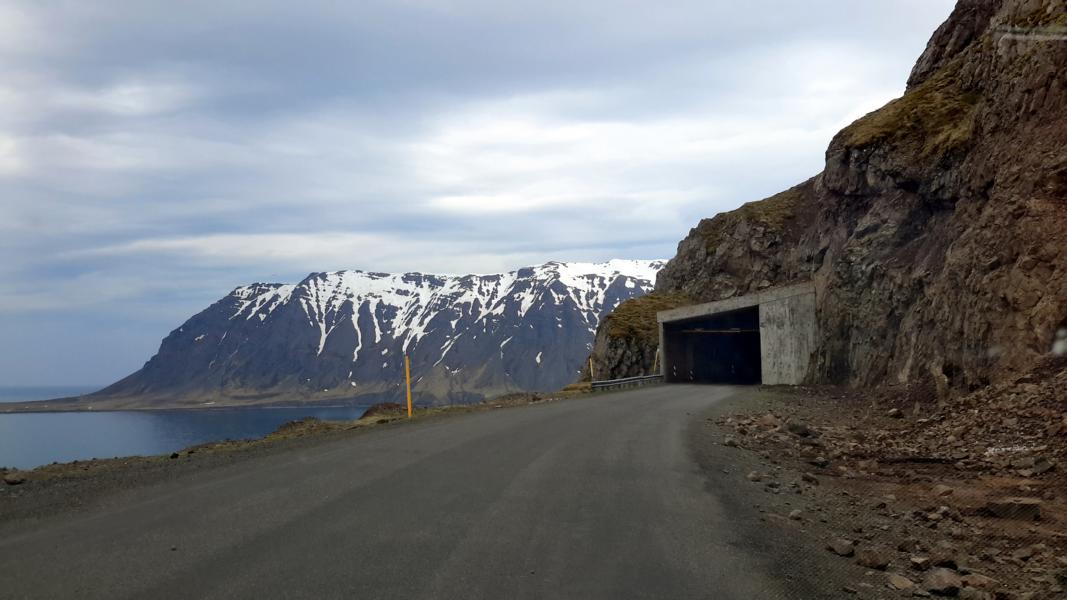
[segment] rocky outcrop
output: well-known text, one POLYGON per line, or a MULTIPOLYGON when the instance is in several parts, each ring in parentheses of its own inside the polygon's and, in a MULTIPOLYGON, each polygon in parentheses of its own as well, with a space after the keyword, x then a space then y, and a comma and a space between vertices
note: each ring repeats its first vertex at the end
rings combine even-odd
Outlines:
POLYGON ((909 88, 919 85, 931 74, 936 72, 978 38, 986 31, 999 6, 1000 2, 992 2, 985 0, 961 0, 948 20, 936 30, 926 48, 914 67, 908 81, 909 88))
MULTIPOLYGON (((684 293, 700 301, 718 300, 807 278, 815 283, 820 337, 808 380, 859 385, 927 381, 941 390, 972 389, 1026 370, 1050 351, 1057 330, 1067 323, 1067 121, 1067 6, 1060 0, 961 0, 948 21, 937 30, 912 73, 906 94, 845 128, 829 144, 824 172, 790 191, 701 222, 679 246, 678 253, 658 276, 656 293, 684 293)), ((636 375, 628 363, 620 362, 610 376, 636 375)), ((608 333, 602 325, 594 348, 606 348, 608 333)))
POLYGON ((652 374, 656 361, 656 352, 658 344, 658 329, 655 316, 658 311, 667 310, 693 303, 693 298, 683 293, 654 293, 625 302, 605 318, 598 330, 590 362, 582 367, 581 381, 609 379, 618 376, 632 376, 652 374), (593 370, 590 374, 590 365, 593 370))
POLYGON ((712 301, 750 293, 778 284, 811 279, 816 259, 802 242, 801 236, 810 225, 815 215, 814 206, 816 200, 814 190, 816 180, 812 179, 791 189, 761 201, 746 204, 736 210, 701 221, 679 245, 677 255, 659 272, 656 289, 662 293, 682 293, 698 302, 712 301))

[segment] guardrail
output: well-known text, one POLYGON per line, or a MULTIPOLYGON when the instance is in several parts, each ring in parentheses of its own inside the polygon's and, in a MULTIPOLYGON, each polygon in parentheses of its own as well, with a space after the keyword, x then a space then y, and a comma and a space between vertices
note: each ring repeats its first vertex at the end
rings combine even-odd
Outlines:
POLYGON ((641 376, 618 379, 610 380, 595 381, 591 382, 592 389, 606 389, 616 387, 622 387, 643 385, 647 383, 657 382, 662 380, 662 375, 658 375, 641 376))

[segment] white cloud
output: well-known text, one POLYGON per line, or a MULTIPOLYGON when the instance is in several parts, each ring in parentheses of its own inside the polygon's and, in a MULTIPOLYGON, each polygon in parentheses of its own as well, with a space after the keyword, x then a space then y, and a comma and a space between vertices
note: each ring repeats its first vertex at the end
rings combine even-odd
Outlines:
POLYGON ((105 271, 90 271, 68 278, 57 278, 31 285, 17 281, 0 289, 0 313, 51 313, 73 310, 93 312, 105 309, 120 313, 140 306, 142 299, 147 295, 163 293, 169 295, 186 294, 193 290, 198 294, 217 294, 210 283, 190 277, 147 277, 142 273, 112 273, 105 271))
POLYGON ((11 54, 24 54, 34 51, 38 51, 48 40, 47 36, 42 36, 42 31, 36 19, 23 7, 10 3, 0 4, 0 53, 11 54))
POLYGON ((736 82, 736 86, 682 112, 671 112, 629 120, 593 117, 582 120, 572 117, 575 111, 593 111, 597 105, 610 106, 622 91, 589 89, 511 97, 472 103, 438 116, 429 135, 413 144, 410 154, 414 175, 426 190, 439 190, 428 202, 433 209, 471 216, 524 213, 570 207, 578 211, 611 198, 615 210, 625 210, 639 203, 656 207, 652 212, 677 211, 687 203, 701 202, 708 209, 724 210, 757 197, 729 196, 730 181, 714 177, 730 167, 753 170, 789 163, 794 183, 818 171, 826 144, 843 125, 899 94, 900 81, 871 90, 858 74, 881 59, 858 52, 846 58, 823 45, 806 45, 791 49, 787 61, 776 55, 755 59, 752 65, 762 76, 736 82), (716 190, 726 190, 727 197, 716 197, 716 190))
POLYGON ((65 259, 112 257, 137 257, 158 260, 162 257, 181 258, 185 263, 194 265, 257 268, 269 265, 273 269, 282 272, 349 269, 406 271, 413 270, 444 273, 493 272, 512 269, 526 264, 523 260, 534 259, 535 253, 511 252, 496 252, 474 241, 443 244, 434 240, 421 240, 416 235, 359 233, 323 231, 312 233, 225 234, 180 237, 139 239, 120 244, 70 252, 65 255, 65 259), (308 270, 308 265, 320 265, 308 270))
POLYGON ((155 82, 134 80, 124 81, 96 89, 72 88, 59 88, 50 99, 55 109, 96 111, 123 117, 141 117, 162 114, 189 107, 202 97, 202 92, 188 83, 160 81, 155 82))
POLYGON ((0 132, 0 176, 16 174, 23 170, 24 166, 20 153, 18 151, 17 142, 15 138, 0 132))

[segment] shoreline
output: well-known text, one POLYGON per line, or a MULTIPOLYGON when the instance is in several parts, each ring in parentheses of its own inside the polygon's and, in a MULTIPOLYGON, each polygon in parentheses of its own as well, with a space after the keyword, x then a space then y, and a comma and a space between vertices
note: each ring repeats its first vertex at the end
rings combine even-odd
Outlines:
POLYGON ((265 436, 240 440, 223 440, 190 446, 169 454, 143 455, 90 459, 43 465, 27 470, 0 468, 0 523, 66 512, 85 505, 90 500, 117 490, 139 487, 181 475, 252 459, 262 455, 289 451, 295 448, 327 443, 347 435, 358 435, 384 425, 401 426, 476 412, 553 402, 579 396, 594 396, 598 394, 561 392, 553 394, 512 394, 473 404, 436 407, 418 407, 411 419, 388 402, 384 412, 372 412, 373 406, 359 419, 346 421, 326 421, 310 418, 287 422, 265 436), (7 483, 8 477, 19 483, 7 483))
MULTIPOLYGON (((331 408, 368 408, 382 402, 343 403, 345 404, 308 402, 297 404, 240 404, 173 406, 143 407, 65 408, 37 408, 14 410, 5 410, 0 407, 0 415, 13 414, 89 413, 134 412, 165 412, 258 409, 262 410, 312 408, 316 409, 331 408)), ((421 409, 430 405, 419 405, 421 409)))
MULTIPOLYGON (((133 412, 224 409, 265 408, 289 409, 300 408, 343 408, 366 407, 391 401, 386 397, 367 394, 363 396, 341 398, 326 398, 319 400, 280 400, 268 402, 235 403, 214 401, 193 404, 173 403, 161 403, 157 405, 115 405, 115 399, 105 399, 90 405, 87 396, 41 400, 8 402, 0 402, 0 414, 80 413, 111 412, 133 412)), ((417 406, 428 407, 433 405, 415 403, 417 406)))
MULTIPOLYGON (((0 413, 5 414, 19 414, 143 412, 174 412, 222 410, 258 410, 314 408, 364 408, 364 413, 359 418, 344 420, 322 420, 312 415, 280 424, 276 429, 261 436, 232 440, 215 440, 192 445, 172 452, 169 456, 209 451, 238 451, 247 446, 260 445, 297 437, 311 437, 327 433, 360 429, 395 422, 415 421, 434 416, 471 412, 539 403, 567 398, 578 394, 562 393, 547 395, 531 393, 518 393, 474 403, 437 406, 423 405, 413 406, 413 415, 409 420, 402 410, 396 410, 399 404, 387 402, 353 404, 247 405, 178 408, 166 407, 143 409, 109 409, 73 411, 32 411, 0 413), (385 407, 380 411, 374 411, 379 407, 385 407)), ((143 459, 155 459, 168 457, 167 453, 148 455, 132 455, 81 459, 60 463, 49 463, 28 469, 8 468, 0 463, 0 480, 5 474, 18 473, 23 475, 75 466, 84 467, 90 463, 125 462, 143 459)))

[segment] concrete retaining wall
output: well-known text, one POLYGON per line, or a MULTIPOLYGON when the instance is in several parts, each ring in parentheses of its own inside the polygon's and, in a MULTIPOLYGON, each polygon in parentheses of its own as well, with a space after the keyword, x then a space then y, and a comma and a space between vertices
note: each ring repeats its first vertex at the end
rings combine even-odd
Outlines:
POLYGON ((813 292, 784 298, 759 305, 762 370, 762 382, 766 385, 789 384, 796 385, 804 382, 815 347, 815 297, 813 292))

